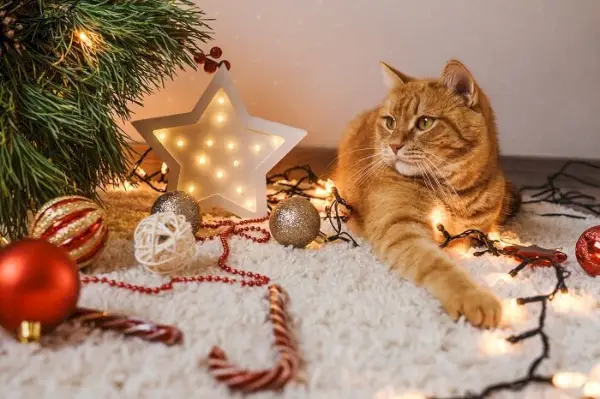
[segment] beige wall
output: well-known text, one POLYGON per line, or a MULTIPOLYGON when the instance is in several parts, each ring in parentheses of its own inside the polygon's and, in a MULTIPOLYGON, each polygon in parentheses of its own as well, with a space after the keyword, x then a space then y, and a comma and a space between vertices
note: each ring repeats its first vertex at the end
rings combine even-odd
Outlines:
MULTIPOLYGON (((600 158, 600 0, 370 0, 196 0, 209 16, 218 19, 211 24, 216 31, 214 44, 223 47, 224 57, 232 62, 232 73, 251 114, 304 128, 309 132, 302 145, 335 147, 346 122, 358 112, 377 103, 384 93, 377 61, 385 60, 408 74, 437 76, 447 59, 455 57, 466 63, 490 97, 498 118, 502 151, 508 155, 522 155, 600 158)), ((201 71, 183 73, 162 92, 148 99, 135 118, 186 111, 191 108, 210 78, 201 71)), ((139 140, 128 124, 125 129, 139 140)))

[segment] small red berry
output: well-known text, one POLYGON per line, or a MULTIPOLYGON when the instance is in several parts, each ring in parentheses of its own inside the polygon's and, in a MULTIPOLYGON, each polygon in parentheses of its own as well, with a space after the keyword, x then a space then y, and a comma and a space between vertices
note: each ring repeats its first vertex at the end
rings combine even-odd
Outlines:
POLYGON ((196 63, 201 64, 202 64, 205 62, 206 58, 205 54, 201 53, 198 53, 194 55, 194 59, 196 63))
POLYGON ((216 47, 211 48, 210 52, 210 56, 217 59, 221 57, 222 55, 222 51, 220 47, 214 46, 216 47))

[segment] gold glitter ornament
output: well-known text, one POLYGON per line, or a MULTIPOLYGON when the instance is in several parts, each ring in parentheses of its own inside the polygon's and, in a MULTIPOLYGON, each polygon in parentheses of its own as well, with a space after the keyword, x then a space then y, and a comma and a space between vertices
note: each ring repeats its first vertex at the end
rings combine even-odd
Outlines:
POLYGON ((297 248, 303 248, 314 240, 318 236, 320 228, 321 220, 319 213, 313 204, 307 199, 300 197, 292 197, 280 202, 270 215, 269 222, 270 231, 275 240, 285 246, 291 245, 297 248))
POLYGON ((50 201, 43 205, 36 214, 30 229, 30 237, 43 239, 66 250, 80 269, 89 265, 95 261, 103 250, 108 238, 108 230, 105 213, 94 201, 82 196, 63 196, 50 201))
POLYGON ((196 199, 189 195, 183 191, 171 191, 173 192, 168 192, 158 197, 152 206, 151 210, 151 214, 170 212, 184 216, 187 221, 191 224, 192 229, 192 233, 196 234, 200 228, 202 221, 201 214, 201 210, 196 199))

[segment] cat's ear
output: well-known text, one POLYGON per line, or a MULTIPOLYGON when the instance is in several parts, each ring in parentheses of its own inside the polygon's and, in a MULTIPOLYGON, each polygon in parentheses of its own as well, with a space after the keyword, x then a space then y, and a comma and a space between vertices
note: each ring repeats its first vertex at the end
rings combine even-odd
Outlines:
POLYGON ((460 61, 454 60, 450 60, 446 65, 442 74, 441 79, 442 84, 451 89, 458 95, 464 99, 467 106, 472 107, 478 104, 479 96, 479 89, 472 75, 469 71, 460 61))
POLYGON ((411 78, 404 74, 398 71, 394 68, 384 62, 380 62, 383 78, 385 84, 388 89, 392 89, 405 84, 412 80, 411 78))

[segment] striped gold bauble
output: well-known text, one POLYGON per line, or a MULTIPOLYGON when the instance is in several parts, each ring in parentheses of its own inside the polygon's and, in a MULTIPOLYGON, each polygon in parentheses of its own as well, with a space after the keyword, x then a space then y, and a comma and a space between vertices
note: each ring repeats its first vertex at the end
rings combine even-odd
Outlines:
POLYGON ((93 200, 80 196, 63 196, 50 201, 43 205, 35 215, 30 230, 31 237, 44 239, 55 245, 65 249, 75 261, 80 269, 89 265, 98 257, 104 248, 108 237, 108 230, 105 213, 93 200))

